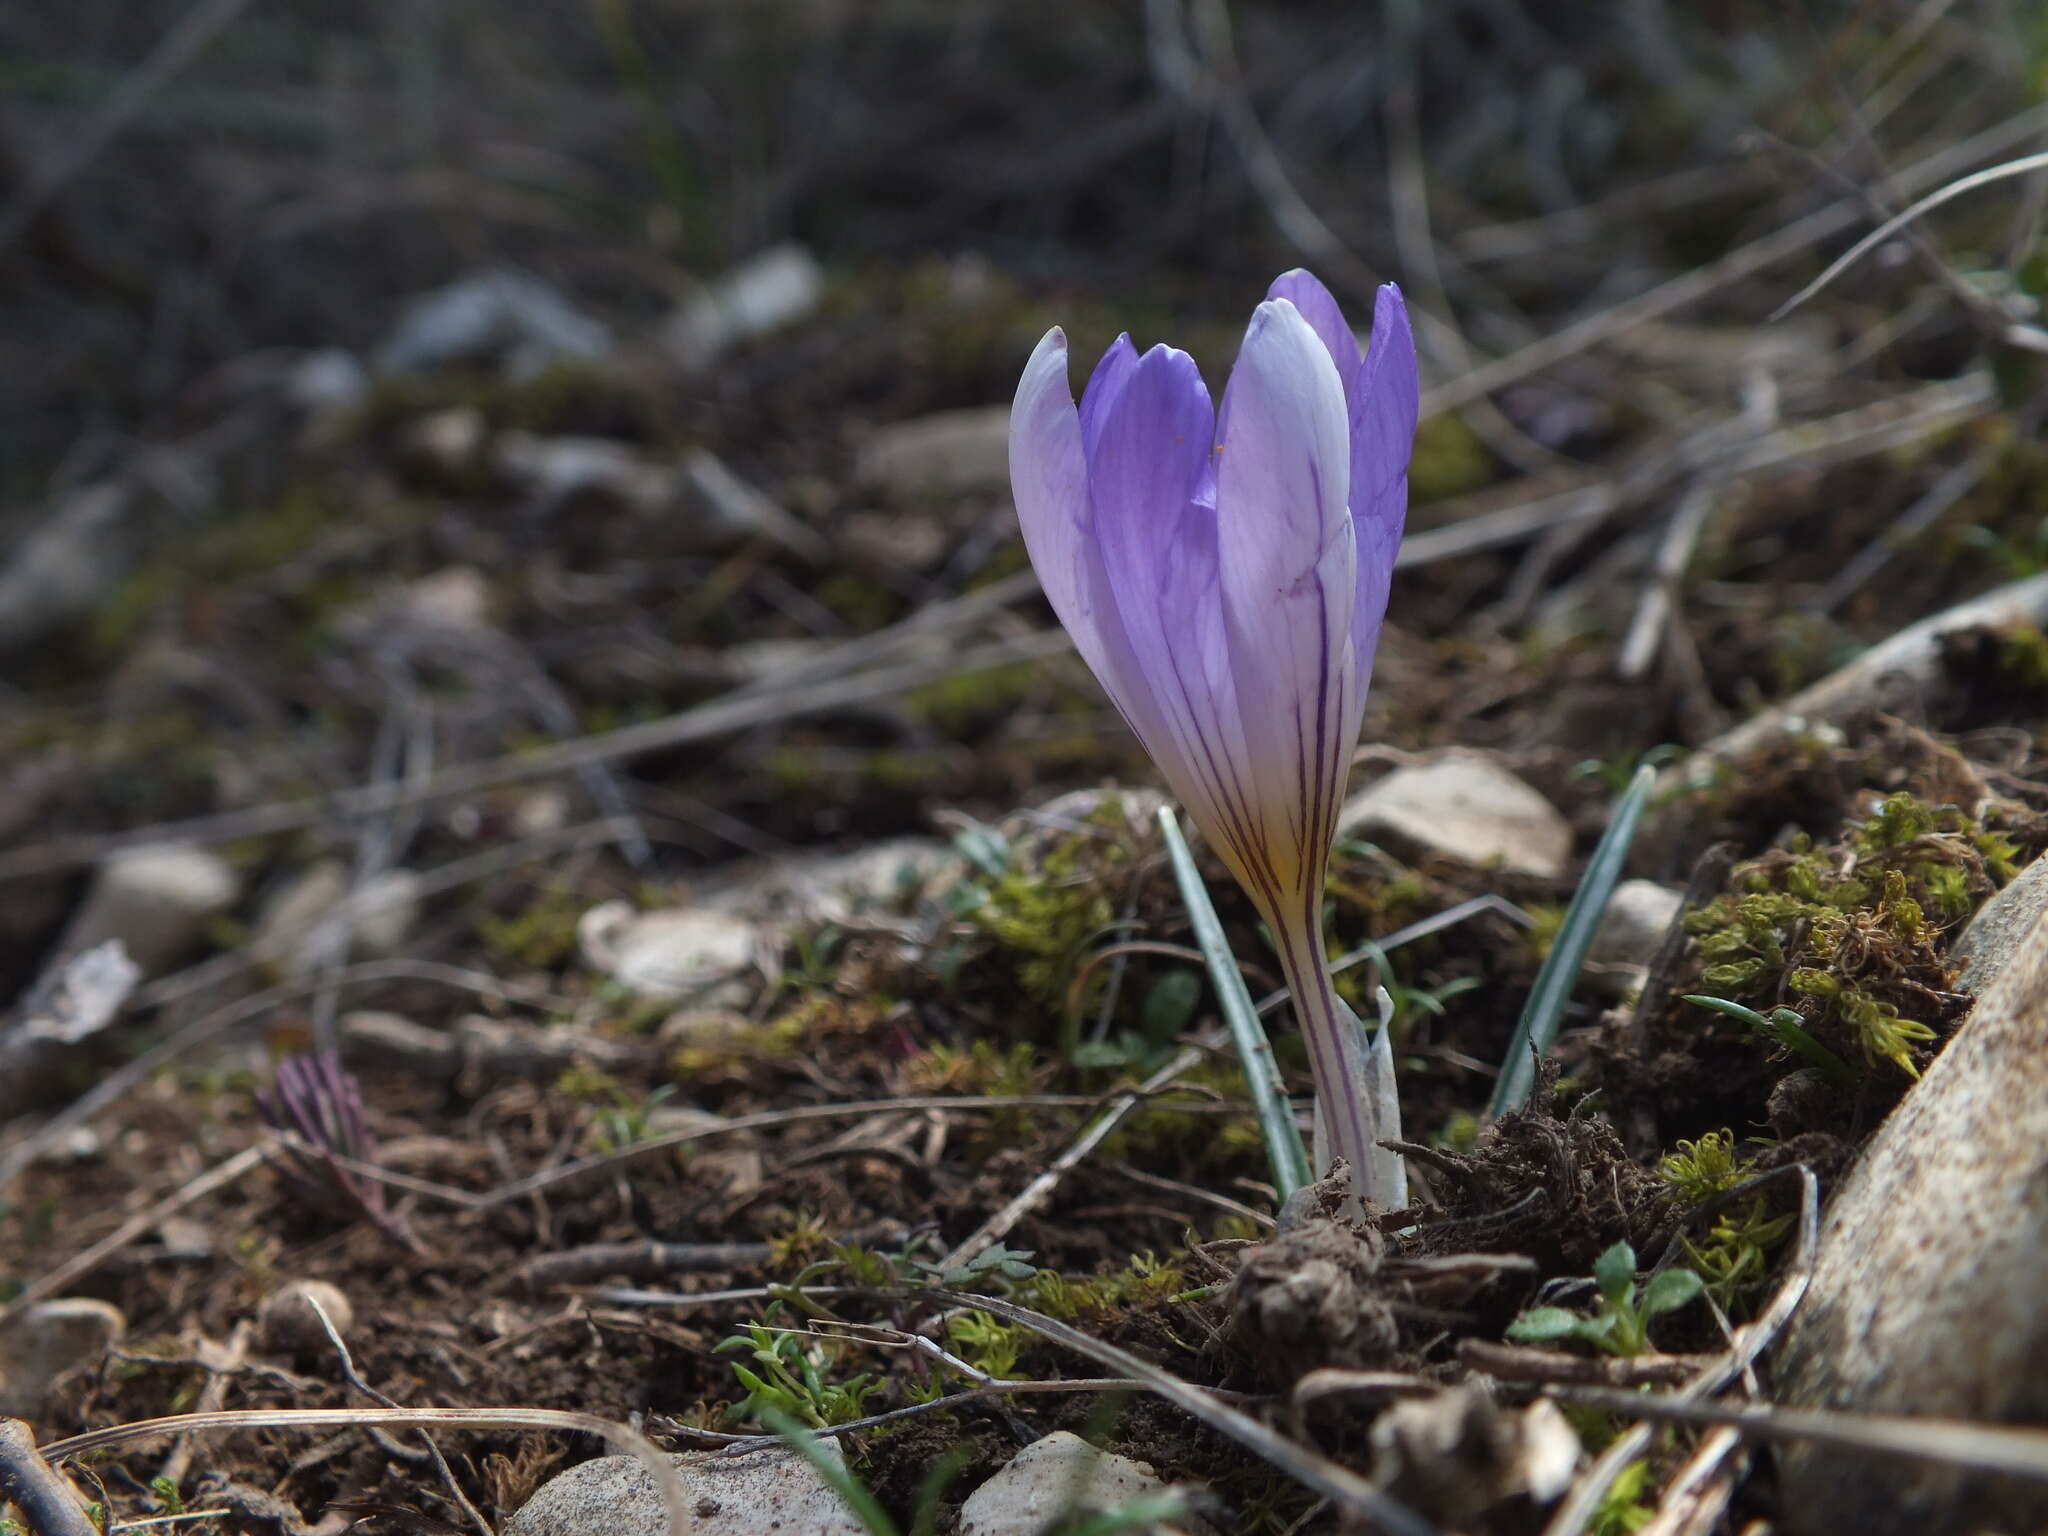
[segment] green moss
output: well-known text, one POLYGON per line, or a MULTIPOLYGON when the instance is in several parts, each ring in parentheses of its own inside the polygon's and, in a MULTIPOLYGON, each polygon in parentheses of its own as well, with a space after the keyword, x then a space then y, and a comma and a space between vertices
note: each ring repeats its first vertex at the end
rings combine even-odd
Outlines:
MULTIPOLYGON (((1016 978, 1028 994, 1061 1017, 1068 1011, 1070 979, 1092 943, 1111 926, 1115 916, 1109 892, 1113 877, 1121 878, 1131 855, 1120 836, 1100 836, 1082 833, 1058 841, 1033 869, 1012 868, 978 884, 968 918, 1011 957, 1016 978)), ((1095 817, 1105 830, 1123 825, 1121 805, 1111 797, 1095 817)))
POLYGON ((1445 413, 1423 419, 1418 428, 1408 477, 1415 502, 1424 503, 1461 495, 1482 487, 1493 478, 1495 468, 1492 456, 1466 423, 1455 414, 1445 413))
POLYGON ((535 896, 524 909, 509 917, 484 916, 477 924, 477 936, 493 958, 532 969, 554 969, 576 953, 578 924, 587 905, 584 900, 568 889, 552 885, 535 896))
POLYGON ((858 631, 879 629, 900 617, 903 611, 903 601, 898 595, 851 571, 840 571, 822 580, 811 594, 820 604, 858 631))
POLYGON ((1027 698, 1041 673, 1035 662, 1019 662, 955 674, 909 693, 904 700, 910 712, 947 736, 962 737, 1010 713, 1027 698))
POLYGON ((1133 1310, 1156 1310, 1172 1305, 1177 1297, 1190 1288, 1187 1272, 1180 1261, 1162 1260, 1149 1251, 1134 1254, 1123 1267, 1092 1277, 1074 1277, 1043 1269, 1017 1287, 1018 1302, 1064 1322, 1097 1325, 1111 1323, 1133 1310))
POLYGON ((760 1024, 739 1023, 714 1039, 679 1046, 670 1056, 669 1069, 676 1080, 686 1083, 743 1072, 749 1065, 789 1059, 802 1049, 825 1038, 863 1035, 873 1028, 883 1011, 875 999, 846 999, 827 992, 807 992, 789 1008, 760 1024))
POLYGON ((1944 956, 1950 934, 2016 870, 2017 848, 2003 832, 1949 806, 1935 807, 1901 793, 1885 800, 1831 848, 1817 849, 1802 834, 1790 847, 1736 867, 1726 891, 1685 918, 1702 963, 1698 989, 1765 1012, 1795 1000, 1805 1029, 1837 1051, 1917 1075, 1920 1055, 1938 1036, 1925 1011, 1940 1004, 1951 980, 1944 956))

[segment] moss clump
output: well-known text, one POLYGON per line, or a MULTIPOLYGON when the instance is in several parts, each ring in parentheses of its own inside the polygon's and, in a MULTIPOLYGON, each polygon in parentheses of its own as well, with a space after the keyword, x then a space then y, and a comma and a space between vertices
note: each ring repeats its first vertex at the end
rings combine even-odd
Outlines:
POLYGON ((1467 424, 1454 413, 1445 412, 1425 419, 1417 430, 1410 470, 1410 482, 1416 502, 1423 503, 1468 493, 1488 483, 1495 471, 1492 456, 1467 424))
POLYGON ((865 1035, 879 1022, 884 1009, 879 999, 850 999, 815 990, 804 995, 790 1007, 758 1025, 734 1018, 730 1028, 677 1047, 667 1060, 670 1073, 679 1082, 698 1083, 711 1079, 744 1076, 749 1067, 791 1058, 801 1049, 827 1038, 865 1035))
POLYGON ((1033 662, 1017 662, 954 674, 906 694, 905 704, 913 716, 925 721, 947 737, 961 737, 1014 712, 1040 680, 1042 670, 1033 662))
POLYGON ((577 928, 587 902, 562 886, 548 886, 525 907, 509 917, 484 916, 477 922, 477 937, 495 959, 537 970, 553 970, 577 952, 577 928))
POLYGON ((1124 1267, 1094 1277, 1073 1277, 1042 1269, 1017 1287, 1016 1301, 1061 1321, 1096 1326, 1108 1325, 1130 1311, 1155 1311, 1170 1305, 1192 1286, 1183 1263, 1172 1259, 1162 1260, 1149 1251, 1133 1254, 1124 1267))
POLYGON ((1906 793, 1889 797, 1832 848, 1818 849, 1803 834, 1789 846, 1737 867, 1726 891, 1684 919, 1703 963, 1698 989, 1764 1011, 1791 1005, 1810 1034, 1842 1055, 1891 1064, 1911 1076, 1954 1008, 1945 953, 1950 936, 1984 899, 2015 875, 2016 846, 2002 832, 1951 807, 1932 807, 1906 793))
MULTIPOLYGON (((1061 1017, 1068 1010, 1070 979, 1093 942, 1113 925, 1115 914, 1109 892, 1114 879, 1127 869, 1131 854, 1122 834, 1125 825, 1121 803, 1110 796, 1089 819, 1101 832, 1076 833, 1054 843, 1032 869, 1013 866, 981 880, 967 895, 967 918, 1011 957, 1016 980, 1030 996, 1061 1017)), ((1085 1008, 1086 997, 1072 1000, 1085 1008)))

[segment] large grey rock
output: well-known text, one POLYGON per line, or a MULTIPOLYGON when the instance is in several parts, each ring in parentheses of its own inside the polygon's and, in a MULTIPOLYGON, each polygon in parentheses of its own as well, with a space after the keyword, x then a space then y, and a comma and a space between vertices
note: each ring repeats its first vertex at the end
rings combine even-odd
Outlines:
POLYGON ((613 900, 588 910, 578 924, 579 947, 585 963, 607 972, 613 980, 639 996, 693 1001, 707 1004, 743 1000, 745 974, 757 966, 757 934, 754 924, 723 911, 702 907, 637 912, 628 903, 613 900))
POLYGON ((1950 958, 1960 969, 1954 990, 1976 996, 1987 990, 2013 953, 2048 910, 2048 856, 2034 860, 2006 887, 1995 894, 1980 908, 1952 948, 1950 958))
POLYGON ((787 243, 770 247, 736 266, 672 317, 662 329, 661 344, 682 366, 693 369, 707 366, 733 346, 798 321, 814 311, 824 292, 824 272, 814 256, 802 245, 787 243))
POLYGON ((944 495, 999 489, 1008 485, 1009 406, 946 411, 882 427, 869 435, 858 458, 858 478, 874 488, 897 496, 944 495))
POLYGON ((103 1301, 87 1298, 60 1298, 34 1304, 0 1326, 0 1416, 33 1418, 40 1414, 51 1386, 65 1372, 93 1361, 126 1333, 126 1318, 119 1309, 103 1301))
MULTIPOLYGON (((863 1527, 811 1463, 796 1452, 777 1446, 732 1457, 709 1451, 673 1454, 670 1460, 684 1483, 693 1521, 687 1536, 864 1536, 863 1527)), ((546 1482, 506 1523, 503 1536, 668 1536, 668 1516, 654 1477, 637 1457, 609 1456, 580 1464, 546 1482)), ((827 1440, 823 1449, 833 1460, 840 1460, 838 1446, 827 1440)))
POLYGON ((1541 794, 1488 756, 1457 752, 1424 764, 1398 768, 1347 801, 1337 823, 1340 835, 1359 833, 1405 844, 1411 852, 1448 857, 1473 866, 1554 879, 1566 873, 1574 839, 1568 822, 1541 794))
MULTIPOLYGON (((1803 1407, 2035 1426, 2048 1422, 2048 1308, 2043 1305, 2042 1255, 2048 1251, 2048 929, 2042 919, 2017 943, 1941 1054, 1874 1135, 1828 1208, 1811 1282, 1778 1355, 1779 1401, 1803 1407)), ((1859 1455, 1823 1446, 1794 1444, 1780 1449, 1781 1526, 1802 1536, 1849 1531, 1878 1536, 1940 1531, 2040 1530, 2048 1502, 2041 1484, 1913 1457, 1859 1455)))
MULTIPOLYGON (((1029 1445, 965 1500, 960 1511, 959 1536, 1044 1536, 1070 1515, 1105 1513, 1141 1496, 1162 1494, 1169 1488, 1150 1465, 1098 1449, 1070 1432, 1058 1431, 1029 1445)), ((1214 1532, 1208 1523, 1190 1514, 1172 1521, 1143 1527, 1159 1536, 1180 1532, 1195 1536, 1214 1532)))
POLYGON ((201 940, 210 921, 233 905, 240 892, 240 878, 221 857, 205 849, 176 845, 154 845, 116 855, 98 867, 86 899, 59 942, 59 951, 69 956, 118 938, 130 959, 146 976, 160 974, 183 957, 201 940))

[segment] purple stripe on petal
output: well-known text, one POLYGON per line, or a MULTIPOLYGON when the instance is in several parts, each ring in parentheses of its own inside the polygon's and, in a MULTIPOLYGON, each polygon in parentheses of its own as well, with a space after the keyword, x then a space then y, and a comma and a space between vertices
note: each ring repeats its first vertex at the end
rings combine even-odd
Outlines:
POLYGON ((1325 346, 1290 302, 1264 302, 1255 313, 1226 392, 1218 444, 1218 517, 1222 593, 1239 699, 1243 701, 1254 798, 1285 832, 1287 873, 1296 882, 1320 878, 1324 853, 1317 840, 1333 815, 1338 776, 1351 744, 1344 736, 1345 714, 1352 698, 1349 640, 1357 555, 1344 499, 1349 479, 1349 445, 1341 383, 1325 346))

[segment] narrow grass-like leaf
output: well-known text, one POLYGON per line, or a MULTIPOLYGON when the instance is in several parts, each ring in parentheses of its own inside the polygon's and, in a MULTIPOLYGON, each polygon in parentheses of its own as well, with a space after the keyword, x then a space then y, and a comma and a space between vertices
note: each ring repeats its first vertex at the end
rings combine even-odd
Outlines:
POLYGON ((1778 1009, 1768 1016, 1731 1000, 1687 993, 1682 1000, 1725 1014, 1748 1024, 1762 1034, 1802 1056, 1839 1086, 1852 1087, 1856 1077, 1842 1059, 1808 1033, 1789 1009, 1778 1009))
POLYGON ((1271 1047, 1180 826, 1175 808, 1161 807, 1158 820, 1197 944, 1204 958, 1223 1015, 1243 1067, 1266 1147, 1276 1189, 1282 1201, 1312 1180, 1308 1157, 1273 1061, 1271 1047))
POLYGON ((847 1469, 843 1462, 827 1454, 823 1443, 794 1418, 778 1409, 764 1405, 756 1408, 756 1418, 811 1464, 840 1497, 870 1536, 901 1536, 900 1530, 875 1498, 872 1492, 847 1469))
POLYGON ((1550 1049, 1560 1028, 1564 1011, 1611 893, 1618 882, 1656 775, 1655 768, 1645 765, 1637 770, 1629 787, 1617 801, 1607 829, 1593 853, 1584 876, 1569 905, 1556 938, 1536 978, 1498 1079, 1489 1112, 1494 1119, 1524 1104, 1534 1085, 1536 1058, 1550 1049))

